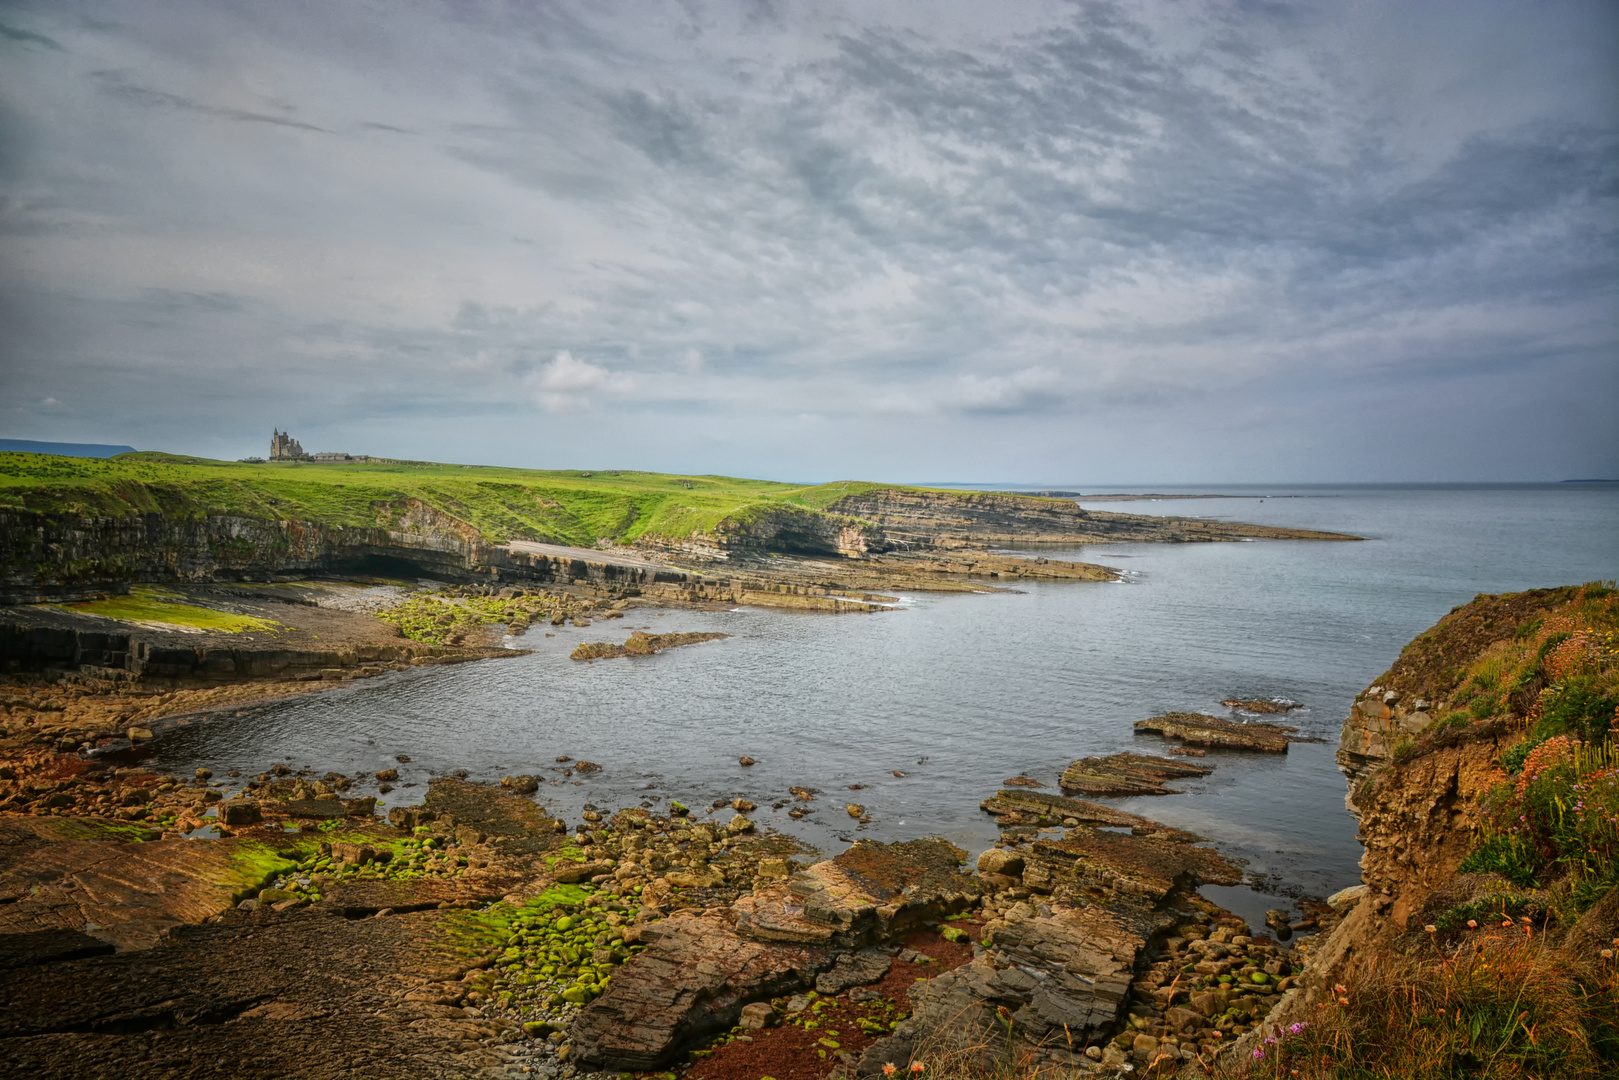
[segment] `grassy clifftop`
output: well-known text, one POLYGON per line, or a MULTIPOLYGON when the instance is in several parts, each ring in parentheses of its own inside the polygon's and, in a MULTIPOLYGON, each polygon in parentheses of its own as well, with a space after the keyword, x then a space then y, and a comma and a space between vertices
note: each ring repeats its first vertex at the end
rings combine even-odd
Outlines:
POLYGON ((689 476, 627 471, 551 471, 412 462, 299 463, 237 463, 142 451, 102 460, 0 452, 0 510, 115 518, 153 512, 184 519, 222 513, 263 520, 307 520, 346 526, 375 526, 397 515, 405 502, 414 499, 466 522, 493 540, 524 539, 590 546, 601 537, 627 544, 643 538, 674 540, 714 531, 725 520, 739 525, 771 507, 788 506, 819 511, 841 497, 893 486, 850 481, 808 486, 717 476, 689 476))

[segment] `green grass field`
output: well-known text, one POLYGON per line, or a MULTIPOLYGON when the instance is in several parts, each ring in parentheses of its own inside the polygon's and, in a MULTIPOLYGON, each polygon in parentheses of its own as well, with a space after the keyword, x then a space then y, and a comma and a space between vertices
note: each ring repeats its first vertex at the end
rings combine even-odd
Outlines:
POLYGON ((745 522, 752 513, 779 504, 819 511, 842 496, 889 485, 845 481, 809 486, 715 476, 688 476, 626 471, 548 471, 412 462, 321 463, 237 463, 146 452, 96 459, 0 452, 0 510, 117 517, 156 512, 184 520, 224 513, 263 520, 308 520, 348 526, 375 526, 397 520, 405 500, 413 498, 470 524, 492 540, 524 539, 590 546, 602 538, 628 544, 644 537, 671 540, 713 531, 724 519, 745 522))

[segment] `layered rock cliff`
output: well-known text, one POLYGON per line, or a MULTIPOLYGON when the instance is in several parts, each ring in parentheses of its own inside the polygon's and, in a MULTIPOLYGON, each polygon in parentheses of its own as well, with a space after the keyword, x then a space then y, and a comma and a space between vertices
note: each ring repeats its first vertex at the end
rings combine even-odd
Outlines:
POLYGON ((124 517, 96 517, 0 512, 0 602, 25 603, 71 598, 130 583, 268 580, 276 575, 366 573, 425 574, 451 581, 485 581, 501 577, 542 582, 573 581, 628 585, 685 581, 690 576, 680 571, 574 554, 529 552, 492 542, 474 527, 448 513, 413 499, 378 507, 378 524, 372 527, 342 526, 307 520, 268 520, 225 514, 178 516, 154 512, 124 517))

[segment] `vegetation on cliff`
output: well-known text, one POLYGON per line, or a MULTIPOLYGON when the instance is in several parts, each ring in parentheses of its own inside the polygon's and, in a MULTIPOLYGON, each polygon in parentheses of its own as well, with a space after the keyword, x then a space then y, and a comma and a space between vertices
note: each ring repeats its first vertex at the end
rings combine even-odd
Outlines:
POLYGON ((1509 751, 1503 763, 1515 772, 1533 747, 1564 733, 1588 742, 1599 742, 1607 735, 1619 704, 1619 593, 1611 583, 1595 583, 1484 597, 1456 610, 1410 644, 1378 683, 1399 686, 1407 697, 1428 700, 1437 718, 1419 737, 1397 748, 1394 759, 1403 762, 1428 751, 1511 728, 1525 730, 1525 738, 1509 751))

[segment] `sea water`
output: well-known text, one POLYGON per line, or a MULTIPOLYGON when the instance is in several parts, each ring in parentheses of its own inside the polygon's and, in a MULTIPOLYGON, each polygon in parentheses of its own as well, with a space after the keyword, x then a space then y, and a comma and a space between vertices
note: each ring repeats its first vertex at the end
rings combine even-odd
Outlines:
POLYGON ((1107 564, 1124 571, 1124 583, 1028 583, 995 595, 907 593, 893 611, 837 616, 746 608, 706 612, 632 609, 624 620, 548 630, 539 626, 508 643, 532 655, 400 673, 167 731, 147 752, 157 769, 262 772, 275 763, 354 775, 396 766, 402 778, 383 802, 398 806, 421 800, 430 777, 461 769, 479 781, 526 773, 543 778, 538 799, 559 816, 680 800, 701 820, 715 801, 743 797, 760 805, 750 817, 832 854, 856 838, 947 837, 975 855, 995 840, 996 826, 978 806, 1012 776, 1031 776, 1055 793, 1058 774, 1073 759, 1125 750, 1161 754, 1167 744, 1134 731, 1133 722, 1171 710, 1224 713, 1222 698, 1285 698, 1305 703, 1285 720, 1321 742, 1295 743, 1285 755, 1209 751, 1210 776, 1173 783, 1179 794, 1104 800, 1111 805, 1199 833, 1243 863, 1250 889, 1215 890, 1220 900, 1249 917, 1303 896, 1321 897, 1357 881, 1360 850, 1334 757, 1339 729, 1355 695, 1385 671, 1410 639, 1474 595, 1619 577, 1619 485, 1218 488, 1241 497, 1080 503, 1100 509, 1241 521, 1352 533, 1365 541, 1098 545, 1039 554, 1107 564), (728 639, 640 658, 578 663, 568 655, 581 640, 620 640, 632 629, 726 632, 728 639), (601 772, 564 776, 561 756, 601 764, 601 772), (817 789, 813 802, 794 801, 789 786, 817 789), (844 807, 861 803, 871 823, 860 826, 844 807), (794 805, 814 810, 802 821, 787 816, 794 805))

